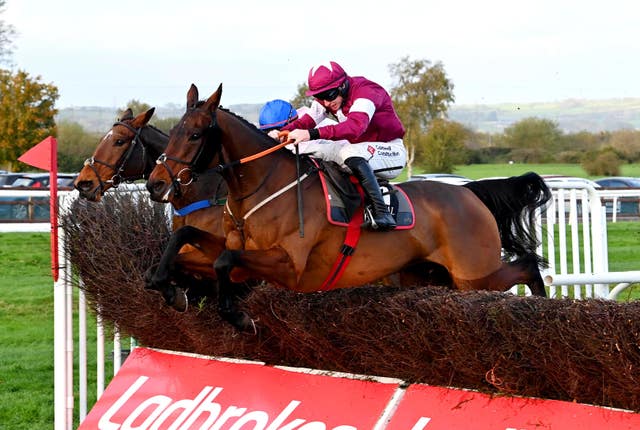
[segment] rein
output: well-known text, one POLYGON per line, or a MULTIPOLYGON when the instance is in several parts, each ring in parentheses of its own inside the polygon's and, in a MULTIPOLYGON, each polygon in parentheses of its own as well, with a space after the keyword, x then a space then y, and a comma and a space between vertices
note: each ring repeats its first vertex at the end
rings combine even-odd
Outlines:
POLYGON ((146 153, 146 148, 142 139, 141 134, 142 128, 135 128, 121 121, 117 121, 112 127, 119 125, 123 126, 133 132, 134 136, 130 146, 115 164, 115 166, 102 160, 97 159, 93 156, 84 161, 84 165, 89 167, 94 173, 98 179, 100 191, 104 192, 106 184, 111 184, 115 189, 124 181, 130 181, 144 177, 144 162, 141 173, 127 177, 122 176, 125 166, 132 156, 135 148, 139 142, 142 147, 142 157, 144 161, 146 153), (103 182, 94 164, 101 164, 113 170, 114 174, 109 180, 103 182))

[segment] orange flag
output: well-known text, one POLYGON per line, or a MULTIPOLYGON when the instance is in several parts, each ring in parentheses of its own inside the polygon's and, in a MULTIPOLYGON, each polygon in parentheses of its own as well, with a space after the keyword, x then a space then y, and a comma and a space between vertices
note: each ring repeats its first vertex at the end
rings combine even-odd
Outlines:
POLYGON ((49 136, 19 157, 18 160, 25 163, 40 169, 46 170, 50 172, 50 213, 51 235, 51 250, 52 272, 54 282, 58 280, 59 272, 58 249, 58 221, 57 188, 57 142, 54 137, 49 136))

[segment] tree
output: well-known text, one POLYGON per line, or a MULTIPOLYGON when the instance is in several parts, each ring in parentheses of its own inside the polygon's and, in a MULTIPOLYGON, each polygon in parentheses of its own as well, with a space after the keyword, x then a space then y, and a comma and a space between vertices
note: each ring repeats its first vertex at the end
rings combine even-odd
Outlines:
POLYGON ((592 151, 586 154, 581 164, 584 169, 589 175, 606 176, 616 176, 620 175, 620 166, 622 163, 620 159, 612 148, 608 147, 598 151, 592 151))
POLYGON ((434 119, 431 123, 429 131, 424 138, 423 143, 418 150, 423 153, 421 158, 424 160, 424 164, 428 171, 433 172, 452 173, 454 169, 454 165, 464 163, 466 158, 466 150, 464 142, 471 134, 462 124, 455 122, 442 119, 434 119))
MULTIPOLYGON (((150 124, 156 127, 168 135, 171 129, 179 122, 180 118, 158 118, 157 115, 150 122, 150 124)), ((126 107, 119 109, 118 116, 123 112, 128 108, 129 108, 133 111, 134 115, 144 112, 148 111, 152 106, 144 102, 142 102, 136 99, 132 99, 127 102, 126 107)))
POLYGON ((76 172, 81 171, 84 161, 90 157, 101 138, 100 133, 91 133, 86 131, 83 126, 76 122, 62 121, 58 126, 58 170, 64 172, 76 172))
POLYGON ((129 100, 124 108, 121 108, 117 114, 119 115, 127 109, 129 108, 130 109, 136 114, 141 112, 145 112, 151 108, 149 104, 142 102, 136 99, 133 99, 129 100))
POLYGON ((609 141, 609 145, 614 149, 616 153, 630 163, 632 163, 640 161, 640 131, 625 129, 612 132, 609 141))
POLYGON ((427 141, 423 138, 430 124, 436 118, 445 117, 450 104, 455 101, 453 93, 454 84, 447 78, 443 65, 439 62, 433 65, 427 60, 410 60, 409 57, 403 57, 399 63, 389 65, 390 72, 396 81, 390 92, 397 112, 406 130, 404 141, 408 152, 407 168, 409 177, 412 173, 412 165, 416 158, 417 150, 420 144, 427 141))
POLYGON ((549 161, 560 146, 562 142, 562 133, 555 122, 550 120, 531 117, 522 120, 505 129, 503 139, 504 144, 512 149, 512 156, 515 161, 536 163, 549 161))
MULTIPOLYGON (((166 118, 155 118, 149 123, 162 131, 166 134, 169 134, 170 130, 181 120, 177 117, 170 117, 166 118)), ((137 112, 139 113, 143 111, 137 112)))
MULTIPOLYGON (((2 20, 0 20, 0 64, 7 64, 11 55, 12 51, 12 44, 11 40, 15 34, 15 31, 13 27, 2 20)), ((4 7, 6 2, 5 0, 0 0, 0 14, 4 11, 4 7)))
POLYGON ((298 85, 296 93, 294 97, 289 101, 295 109, 305 106, 310 106, 314 99, 310 97, 305 94, 308 89, 308 84, 305 82, 298 85))
POLYGON ((0 165, 4 165, 16 171, 26 168, 25 164, 17 162, 17 158, 30 148, 48 136, 56 136, 56 126, 54 118, 57 112, 54 106, 58 97, 58 89, 52 84, 42 83, 40 75, 32 79, 25 71, 18 71, 14 74, 9 71, 0 69, 0 165))

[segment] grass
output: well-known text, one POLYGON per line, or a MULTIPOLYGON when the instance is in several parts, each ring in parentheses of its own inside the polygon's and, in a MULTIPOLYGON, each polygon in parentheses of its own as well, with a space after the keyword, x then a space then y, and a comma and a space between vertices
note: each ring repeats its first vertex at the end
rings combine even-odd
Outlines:
MULTIPOLYGON (((54 370, 53 351, 54 334, 53 329, 53 283, 51 272, 49 233, 0 233, 0 328, 0 407, 0 429, 25 430, 52 429, 54 420, 53 395, 54 370)), ((95 375, 95 332, 95 322, 88 318, 88 351, 89 380, 95 375)), ((95 402, 96 393, 95 382, 89 382, 89 404, 95 402)), ((111 363, 106 363, 106 373, 112 372, 111 363)), ((75 424, 78 425, 78 407, 75 412, 75 424)), ((75 406, 79 405, 76 386, 75 406)), ((78 381, 77 369, 73 380, 78 381)), ((74 318, 74 327, 77 327, 77 318, 74 318)), ((77 348, 77 337, 73 348, 77 348)))
MULTIPOLYGON (((603 176, 589 176, 579 164, 528 164, 516 163, 512 164, 502 163, 496 164, 485 164, 459 165, 455 167, 454 173, 465 176, 472 179, 476 179, 499 176, 514 176, 523 174, 532 171, 541 175, 550 174, 555 174, 580 177, 592 179, 598 179, 603 176)), ((627 176, 640 177, 640 163, 634 164, 626 164, 621 167, 621 176, 627 176)), ((405 168, 401 175, 393 180, 398 182, 407 181, 406 170, 405 168)), ((426 173, 423 169, 415 168, 413 174, 426 173)))
MULTIPOLYGON (((50 272, 49 233, 0 233, 0 328, 0 408, 0 429, 25 430, 51 429, 54 418, 53 399, 53 285, 50 272)), ((608 225, 609 261, 611 271, 640 270, 640 262, 637 257, 637 245, 640 241, 640 222, 619 222, 608 225)), ((89 379, 95 379, 95 325, 90 322, 94 319, 89 317, 88 340, 89 379)), ((640 287, 623 294, 623 301, 640 297, 640 287)), ((95 386, 89 382, 89 406, 95 401, 95 386)), ((78 422, 78 403, 76 386, 76 427, 78 422)), ((106 375, 111 373, 111 362, 107 361, 106 375)), ((107 346, 107 356, 111 352, 107 346)), ((77 381, 77 372, 73 379, 77 381)))

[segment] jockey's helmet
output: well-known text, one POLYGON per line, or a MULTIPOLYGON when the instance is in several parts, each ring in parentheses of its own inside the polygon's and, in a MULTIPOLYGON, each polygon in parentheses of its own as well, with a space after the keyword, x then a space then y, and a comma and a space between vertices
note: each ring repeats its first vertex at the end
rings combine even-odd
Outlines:
POLYGON ((298 117, 296 109, 287 101, 279 99, 275 99, 266 103, 261 109, 259 117, 259 129, 267 131, 273 129, 278 129, 287 124, 293 121, 298 117))
POLYGON ((343 68, 337 63, 333 61, 312 67, 309 72, 308 79, 308 84, 309 90, 305 92, 307 96, 314 96, 329 90, 337 88, 347 79, 347 75, 343 68))

